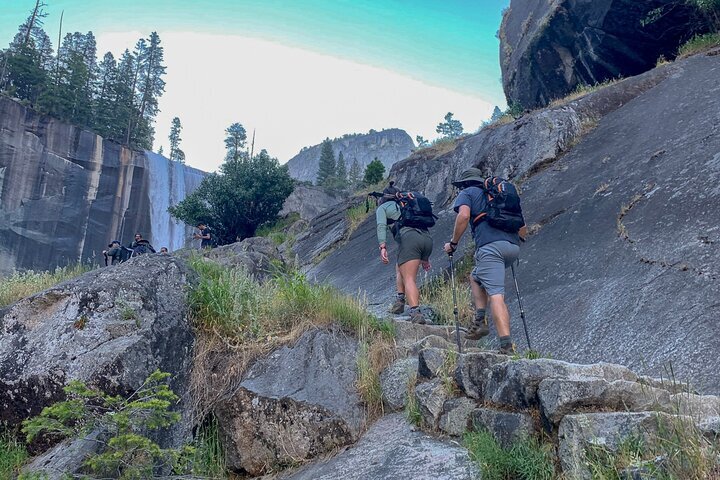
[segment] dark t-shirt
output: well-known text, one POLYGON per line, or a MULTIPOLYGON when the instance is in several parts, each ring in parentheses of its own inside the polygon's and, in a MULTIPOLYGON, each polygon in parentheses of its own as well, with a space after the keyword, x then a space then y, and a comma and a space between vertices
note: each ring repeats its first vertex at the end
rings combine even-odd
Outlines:
POLYGON ((203 238, 201 241, 201 248, 208 248, 212 247, 212 232, 210 228, 206 226, 205 229, 199 231, 202 236, 210 236, 210 238, 203 238))
MULTIPOLYGON (((477 226, 473 228, 473 234, 476 248, 480 247, 491 242, 504 240, 516 245, 520 245, 520 239, 518 233, 510 233, 495 228, 489 225, 486 221, 482 221, 477 226)), ((487 202, 484 189, 478 187, 469 187, 462 190, 459 194, 454 204, 454 210, 458 212, 460 206, 465 205, 469 206, 471 215, 470 220, 471 227, 474 219, 486 208, 487 202)))

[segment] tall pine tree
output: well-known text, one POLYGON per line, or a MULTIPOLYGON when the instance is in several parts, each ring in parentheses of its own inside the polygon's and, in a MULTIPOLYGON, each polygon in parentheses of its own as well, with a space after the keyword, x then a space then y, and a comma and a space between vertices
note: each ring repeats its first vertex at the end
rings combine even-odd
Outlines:
POLYGON ((358 188, 362 180, 362 170, 359 163, 356 158, 354 158, 349 171, 348 176, 348 183, 351 189, 353 190, 358 188))
POLYGON ((180 149, 180 145, 181 139, 180 135, 182 127, 179 117, 174 117, 172 121, 171 128, 169 136, 170 147, 170 151, 169 156, 170 160, 177 161, 184 163, 184 153, 180 149))
POLYGON ((231 160, 229 159, 238 160, 243 156, 243 149, 245 148, 247 137, 246 129, 241 124, 236 122, 229 126, 225 131, 226 137, 224 141, 227 151, 226 156, 226 160, 231 160))
POLYGON ((332 179, 336 176, 336 163, 331 140, 327 137, 323 142, 321 148, 321 154, 319 160, 319 165, 316 184, 320 186, 331 186, 332 179))
POLYGON ((115 90, 118 74, 116 61, 112 53, 108 52, 104 56, 97 69, 97 76, 95 88, 95 98, 93 104, 93 115, 95 128, 99 134, 105 137, 110 137, 113 130, 113 103, 115 96, 115 90))
POLYGON ((338 156, 335 175, 337 182, 338 188, 343 189, 347 187, 348 181, 348 174, 347 165, 342 151, 340 151, 338 156))

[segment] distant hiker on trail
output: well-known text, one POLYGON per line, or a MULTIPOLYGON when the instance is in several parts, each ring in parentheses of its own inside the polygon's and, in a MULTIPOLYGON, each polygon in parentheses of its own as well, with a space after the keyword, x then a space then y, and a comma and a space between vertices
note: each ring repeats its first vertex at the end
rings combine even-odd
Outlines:
POLYGON ((410 310, 410 318, 413 323, 425 324, 426 320, 419 308, 419 292, 416 282, 416 277, 421 265, 427 272, 431 267, 429 260, 433 247, 433 242, 428 230, 434 223, 430 202, 418 194, 423 200, 422 204, 426 207, 422 213, 418 209, 418 199, 412 194, 404 194, 397 191, 392 181, 378 201, 379 206, 376 210, 377 236, 379 244, 381 262, 385 264, 389 263, 386 240, 389 225, 399 248, 396 266, 396 276, 397 298, 390 311, 394 314, 404 314, 405 304, 409 304, 410 310), (424 217, 419 220, 418 215, 424 217))
POLYGON ((105 265, 108 266, 108 259, 110 259, 110 264, 115 265, 122 262, 121 256, 122 248, 119 241, 113 240, 108 246, 108 250, 103 251, 105 258, 105 265))
POLYGON ((510 334, 510 316, 504 297, 505 269, 511 266, 519 257, 521 240, 519 232, 524 225, 524 221, 520 208, 519 197, 513 185, 497 177, 485 178, 478 168, 469 168, 452 184, 461 189, 453 207, 457 214, 451 241, 444 245, 445 253, 452 254, 470 223, 475 243, 475 265, 470 277, 471 290, 475 306, 474 323, 465 336, 467 340, 477 340, 489 334, 489 329, 485 320, 488 302, 500 342, 500 353, 507 354, 515 351, 510 334))
POLYGON ((213 248, 213 241, 211 229, 203 223, 199 223, 197 226, 199 232, 193 234, 193 239, 201 239, 200 249, 213 248))
POLYGON ((136 233, 133 241, 131 245, 131 248, 133 252, 132 255, 133 257, 149 253, 157 253, 153 247, 148 240, 143 239, 141 233, 136 233))
POLYGON ((168 248, 163 246, 160 250, 159 253, 162 254, 169 254, 168 248))

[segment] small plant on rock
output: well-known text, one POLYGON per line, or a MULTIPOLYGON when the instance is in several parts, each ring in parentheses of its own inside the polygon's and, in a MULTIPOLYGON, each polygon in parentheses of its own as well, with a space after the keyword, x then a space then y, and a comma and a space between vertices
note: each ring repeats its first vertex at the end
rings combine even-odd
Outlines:
POLYGON ((18 473, 21 466, 29 456, 23 444, 9 433, 0 433, 0 478, 11 478, 18 473))
POLYGON ((422 416, 419 403, 415 395, 415 389, 417 385, 417 375, 415 372, 409 379, 408 383, 407 400, 405 413, 408 420, 411 424, 417 427, 420 427, 422 423, 422 416))
POLYGON ((171 406, 179 400, 166 383, 170 374, 157 370, 148 377, 140 388, 127 398, 109 395, 99 390, 87 387, 82 381, 71 381, 64 389, 68 398, 43 409, 40 415, 23 422, 22 430, 30 443, 39 436, 52 440, 86 436, 95 430, 101 432, 105 447, 101 453, 90 455, 83 464, 90 472, 103 478, 138 479, 151 477, 157 468, 167 467, 179 472, 186 469, 189 456, 193 451, 193 447, 186 447, 182 450, 161 448, 157 443, 145 436, 146 432, 171 426, 181 418, 179 413, 170 411, 171 406))
POLYGON ((523 438, 517 441, 509 448, 503 448, 497 441, 491 433, 485 430, 480 430, 466 433, 463 439, 463 443, 468 450, 472 459, 480 465, 483 480, 552 480, 555 476, 555 469, 553 460, 552 445, 544 444, 533 438, 523 438))

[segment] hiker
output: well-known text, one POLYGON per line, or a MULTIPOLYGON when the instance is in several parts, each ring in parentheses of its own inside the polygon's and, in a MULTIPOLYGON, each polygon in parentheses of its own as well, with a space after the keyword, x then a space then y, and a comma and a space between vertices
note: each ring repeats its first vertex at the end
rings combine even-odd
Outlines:
MULTIPOLYGON (((427 228, 407 225, 400 221, 401 213, 401 202, 396 199, 402 194, 396 191, 385 193, 379 198, 376 212, 377 234, 380 252, 380 259, 385 264, 389 263, 386 240, 389 225, 399 250, 395 268, 396 272, 396 279, 397 297, 390 311, 394 314, 400 314, 404 313, 406 302, 410 308, 410 320, 414 323, 425 324, 426 320, 419 308, 419 292, 416 282, 416 277, 421 265, 427 272, 431 267, 429 260, 433 247, 432 239, 427 228)), ((387 189, 394 188, 393 181, 387 189)))
POLYGON ((121 256, 122 250, 122 246, 118 240, 113 240, 108 246, 108 250, 103 251, 105 258, 105 265, 108 266, 108 259, 110 259, 110 264, 115 265, 122 262, 122 258, 121 256))
POLYGON ((142 236, 140 233, 136 233, 133 241, 131 245, 132 253, 132 258, 143 254, 150 253, 157 253, 153 247, 148 240, 142 238, 142 236))
POLYGON ((161 254, 165 254, 165 255, 169 254, 168 248, 163 246, 160 250, 159 253, 161 254))
POLYGON ((502 225, 503 229, 492 226, 487 218, 489 201, 486 181, 501 180, 494 177, 486 179, 478 168, 468 168, 453 185, 461 189, 453 207, 457 215, 452 236, 449 242, 444 245, 445 252, 449 254, 454 253, 462 236, 470 223, 475 243, 475 265, 470 277, 471 290, 475 308, 474 322, 464 337, 469 340, 477 340, 489 334, 489 329, 485 320, 488 302, 500 342, 500 353, 507 354, 514 352, 514 348, 510 334, 510 316, 504 297, 505 269, 511 266, 519 257, 521 239, 518 230, 524 225, 517 195, 516 212, 502 219, 511 218, 512 225, 502 225))
POLYGON ((213 241, 211 229, 202 222, 197 225, 199 232, 193 234, 193 239, 201 239, 200 249, 213 248, 213 241))

